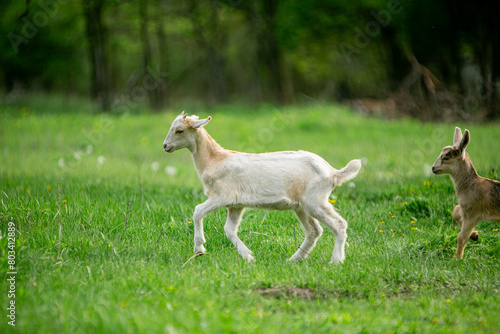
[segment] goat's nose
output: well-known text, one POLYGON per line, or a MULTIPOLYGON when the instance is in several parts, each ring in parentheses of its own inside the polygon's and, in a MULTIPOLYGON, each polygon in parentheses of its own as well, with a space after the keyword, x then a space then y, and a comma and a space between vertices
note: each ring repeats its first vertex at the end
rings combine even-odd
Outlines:
POLYGON ((165 150, 167 146, 164 142, 163 147, 165 150))

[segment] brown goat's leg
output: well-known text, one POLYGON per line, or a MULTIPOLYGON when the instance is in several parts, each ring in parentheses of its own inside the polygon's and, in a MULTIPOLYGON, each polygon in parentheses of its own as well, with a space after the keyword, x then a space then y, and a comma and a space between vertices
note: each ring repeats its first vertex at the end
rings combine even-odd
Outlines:
POLYGON ((454 258, 458 259, 462 259, 464 251, 464 249, 468 240, 468 236, 467 236, 463 233, 464 231, 462 230, 459 234, 457 238, 457 249, 454 258))
POLYGON ((460 228, 461 230, 462 228, 463 220, 462 215, 462 211, 460 205, 456 205, 453 211, 453 219, 459 224, 460 228))
POLYGON ((477 222, 473 220, 463 220, 463 224, 461 232, 458 234, 457 241, 457 248, 455 256, 455 258, 460 259, 462 259, 464 251, 464 249, 473 230, 477 222))
MULTIPOLYGON (((461 205, 456 205, 453 211, 453 218, 459 225, 462 230, 463 224, 463 215, 462 208, 459 206, 461 205)), ((474 241, 478 241, 478 232, 476 231, 472 231, 470 234, 469 238, 474 241)))

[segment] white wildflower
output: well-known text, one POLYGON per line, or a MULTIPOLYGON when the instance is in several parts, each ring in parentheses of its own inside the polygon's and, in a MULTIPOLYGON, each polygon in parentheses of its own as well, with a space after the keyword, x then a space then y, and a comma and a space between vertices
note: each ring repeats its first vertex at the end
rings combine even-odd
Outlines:
POLYGON ((164 170, 164 172, 168 175, 172 175, 172 176, 177 174, 177 168, 172 166, 166 166, 164 170))

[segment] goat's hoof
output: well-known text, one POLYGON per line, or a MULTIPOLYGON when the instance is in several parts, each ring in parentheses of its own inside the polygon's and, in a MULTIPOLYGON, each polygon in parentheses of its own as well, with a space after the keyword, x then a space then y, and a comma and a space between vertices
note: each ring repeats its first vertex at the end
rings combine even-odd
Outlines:
POLYGON ((255 259, 252 255, 248 255, 247 258, 247 262, 250 263, 255 262, 255 259))
POLYGON ((286 260, 286 262, 295 263, 299 262, 305 259, 305 257, 301 258, 297 256, 293 255, 293 256, 286 260))
POLYGON ((206 253, 206 250, 204 246, 202 245, 198 246, 195 246, 194 249, 194 254, 202 255, 206 253))
POLYGON ((477 231, 473 231, 470 235, 470 239, 474 241, 478 241, 479 236, 477 231))
POLYGON ((344 260, 334 259, 332 259, 329 263, 329 265, 338 265, 343 264, 344 260))

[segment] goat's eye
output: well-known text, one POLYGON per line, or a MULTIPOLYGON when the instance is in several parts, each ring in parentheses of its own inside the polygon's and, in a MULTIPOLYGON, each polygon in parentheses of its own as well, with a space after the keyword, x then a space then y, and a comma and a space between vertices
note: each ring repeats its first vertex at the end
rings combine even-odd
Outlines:
POLYGON ((185 131, 181 130, 178 130, 177 129, 176 134, 181 134, 185 131))
POLYGON ((445 158, 444 156, 442 160, 444 161, 448 161, 450 158, 447 156, 445 156, 445 158))

